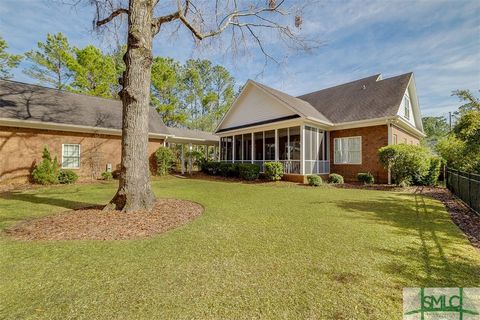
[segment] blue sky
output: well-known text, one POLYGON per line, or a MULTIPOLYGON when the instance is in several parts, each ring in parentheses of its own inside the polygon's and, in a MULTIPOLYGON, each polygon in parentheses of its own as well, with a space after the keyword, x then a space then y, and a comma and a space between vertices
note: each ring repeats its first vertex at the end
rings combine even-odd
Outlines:
MULTIPOLYGON (((216 47, 196 48, 187 32, 182 30, 174 37, 163 35, 155 40, 154 51, 156 55, 170 56, 181 61, 191 58, 207 58, 227 67, 241 84, 251 78, 293 95, 298 95, 382 72, 383 78, 414 71, 421 108, 424 115, 444 115, 449 111, 454 111, 460 104, 456 98, 450 96, 452 90, 466 88, 477 92, 480 88, 480 1, 343 1, 330 1, 313 1, 303 12, 302 35, 322 41, 323 45, 309 53, 288 51, 276 41, 269 41, 268 46, 276 56, 282 57, 288 52, 288 60, 282 65, 269 64, 264 67, 264 58, 256 48, 252 48, 248 54, 232 57, 216 47)), ((73 45, 81 47, 91 43, 109 50, 109 41, 92 31, 93 9, 87 5, 74 7, 59 2, 39 0, 1 0, 0 5, 0 35, 6 39, 11 53, 22 53, 35 47, 37 42, 45 39, 47 33, 63 32, 73 45)), ((23 65, 14 72, 16 81, 34 82, 21 72, 23 65)))

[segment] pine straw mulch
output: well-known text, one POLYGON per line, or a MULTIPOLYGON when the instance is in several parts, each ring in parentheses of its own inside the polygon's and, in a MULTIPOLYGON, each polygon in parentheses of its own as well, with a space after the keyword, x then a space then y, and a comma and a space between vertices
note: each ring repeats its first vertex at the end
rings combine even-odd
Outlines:
POLYGON ((139 211, 127 214, 119 211, 102 211, 102 207, 93 207, 67 211, 56 215, 22 222, 5 231, 7 235, 20 240, 121 240, 146 238, 175 228, 185 224, 202 214, 203 208, 200 204, 190 201, 175 199, 158 199, 154 208, 149 211, 139 211))

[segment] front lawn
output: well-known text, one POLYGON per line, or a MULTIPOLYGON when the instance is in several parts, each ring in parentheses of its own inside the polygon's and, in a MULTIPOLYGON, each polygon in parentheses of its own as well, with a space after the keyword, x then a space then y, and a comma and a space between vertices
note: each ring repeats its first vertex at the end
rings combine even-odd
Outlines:
MULTIPOLYGON (((254 318, 387 319, 402 318, 402 287, 480 287, 480 252, 471 246, 465 237, 451 221, 441 203, 419 195, 327 187, 311 188, 279 184, 263 185, 168 178, 153 182, 157 197, 176 197, 196 201, 205 207, 205 213, 190 224, 146 240, 109 241, 25 242, 0 236, 0 319, 250 319, 254 318)), ((88 205, 106 203, 115 192, 115 183, 92 185, 74 185, 0 194, 0 229, 23 220, 88 205)))

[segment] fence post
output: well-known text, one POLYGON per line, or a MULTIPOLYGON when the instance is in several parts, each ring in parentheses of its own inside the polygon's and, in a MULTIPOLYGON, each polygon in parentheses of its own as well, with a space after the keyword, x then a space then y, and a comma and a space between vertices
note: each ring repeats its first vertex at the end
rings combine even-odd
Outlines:
POLYGON ((470 192, 471 186, 471 176, 470 178, 471 174, 469 173, 467 173, 468 185, 468 203, 470 208, 472 207, 471 198, 471 190, 470 192))

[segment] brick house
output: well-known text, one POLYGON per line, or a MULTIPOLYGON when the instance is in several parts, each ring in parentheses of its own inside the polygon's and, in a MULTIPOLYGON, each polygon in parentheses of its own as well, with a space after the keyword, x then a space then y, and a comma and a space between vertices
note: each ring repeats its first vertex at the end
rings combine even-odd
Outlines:
MULTIPOLYGON (((101 98, 7 80, 0 80, 0 183, 22 182, 27 180, 35 163, 41 160, 42 149, 46 146, 53 156, 57 157, 63 168, 75 170, 81 178, 98 178, 100 174, 108 169, 114 170, 119 167, 121 156, 121 116, 122 110, 121 101, 101 98)), ((209 133, 193 130, 167 128, 156 111, 151 108, 149 120, 149 150, 150 158, 159 147, 169 142, 192 145, 205 145, 218 146, 219 137, 209 133)))
POLYGON ((359 172, 371 172, 379 183, 389 183, 389 173, 379 162, 377 152, 380 147, 393 144, 405 143, 418 145, 420 140, 424 135, 413 73, 408 73, 383 80, 380 74, 296 97, 287 94, 251 80, 247 82, 242 91, 215 131, 220 137, 220 155, 222 161, 237 162, 250 162, 262 166, 267 161, 281 161, 284 165, 286 177, 291 180, 304 181, 305 176, 311 174, 326 175, 330 173, 338 173, 344 176, 346 180, 355 180, 359 172))

